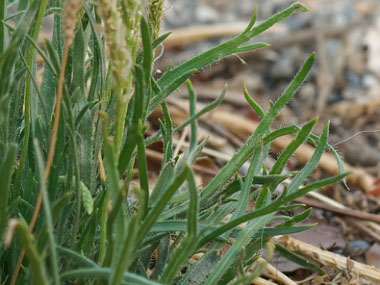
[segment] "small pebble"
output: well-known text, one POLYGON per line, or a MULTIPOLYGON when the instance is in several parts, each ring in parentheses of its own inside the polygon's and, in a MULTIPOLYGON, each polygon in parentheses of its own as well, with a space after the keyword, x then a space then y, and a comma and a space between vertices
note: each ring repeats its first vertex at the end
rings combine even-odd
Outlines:
POLYGON ((209 24, 214 23, 218 21, 218 14, 216 10, 208 6, 199 6, 196 12, 196 18, 199 23, 204 24, 209 24))
POLYGON ((369 243, 363 240, 356 240, 349 242, 344 249, 344 254, 347 256, 354 257, 358 257, 360 256, 368 250, 371 246, 369 243))

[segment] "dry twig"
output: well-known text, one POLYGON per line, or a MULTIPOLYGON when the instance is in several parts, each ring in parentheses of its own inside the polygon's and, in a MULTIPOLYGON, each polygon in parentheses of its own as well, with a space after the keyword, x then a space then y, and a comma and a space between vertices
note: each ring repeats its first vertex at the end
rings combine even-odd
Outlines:
POLYGON ((252 280, 251 284, 258 285, 275 285, 277 284, 261 277, 259 277, 257 278, 253 280, 252 280))
POLYGON ((287 235, 286 236, 274 237, 275 242, 289 250, 299 253, 304 256, 312 259, 324 265, 333 267, 334 268, 348 273, 352 276, 359 276, 359 277, 375 283, 373 284, 379 284, 380 280, 380 270, 370 266, 354 261, 349 258, 324 250, 318 248, 314 246, 291 237, 287 235))
MULTIPOLYGON (((351 218, 347 218, 344 220, 348 221, 361 231, 366 235, 367 235, 374 239, 375 241, 380 242, 380 225, 371 221, 364 221, 357 219, 351 218)), ((346 210, 346 211, 350 210, 349 208, 338 202, 321 194, 317 192, 309 192, 307 195, 316 199, 331 207, 342 210, 346 210)))
POLYGON ((265 268, 266 269, 268 273, 263 273, 264 276, 267 276, 276 281, 278 281, 286 285, 298 285, 287 276, 272 265, 269 263, 268 262, 265 268))
POLYGON ((314 200, 303 197, 295 199, 298 202, 303 203, 313 207, 322 209, 336 213, 361 219, 375 222, 380 223, 380 216, 368 213, 350 208, 346 207, 347 208, 339 208, 314 200))
MULTIPOLYGON (((236 35, 242 32, 246 27, 246 23, 234 23, 232 24, 220 24, 212 25, 196 26, 174 30, 170 36, 164 41, 165 48, 168 49, 176 47, 181 47, 196 43, 205 40, 236 35)), ((324 37, 335 37, 341 35, 347 31, 347 27, 341 27, 337 26, 335 27, 330 27, 321 29, 309 28, 298 31, 291 34, 283 33, 283 35, 278 35, 281 33, 272 30, 271 34, 263 36, 257 37, 259 41, 270 42, 272 48, 280 48, 286 46, 303 43, 309 43, 316 40, 315 36, 317 32, 321 33, 324 37)))

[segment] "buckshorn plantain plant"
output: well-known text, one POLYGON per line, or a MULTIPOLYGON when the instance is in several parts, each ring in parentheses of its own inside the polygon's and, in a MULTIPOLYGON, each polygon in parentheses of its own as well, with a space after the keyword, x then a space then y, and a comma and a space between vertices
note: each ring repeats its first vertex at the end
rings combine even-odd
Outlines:
MULTIPOLYGON (((294 199, 323 186, 337 182, 346 176, 339 156, 327 142, 329 127, 327 123, 320 137, 311 133, 317 119, 313 119, 300 127, 294 125, 271 130, 272 122, 306 78, 314 63, 314 52, 307 58, 292 81, 266 112, 244 91, 247 101, 261 118, 261 123, 245 143, 207 185, 199 186, 195 181, 193 166, 206 142, 197 140, 197 119, 221 103, 225 90, 221 92, 220 97, 200 111, 195 112, 196 98, 189 77, 204 67, 231 55, 266 47, 267 43, 247 43, 254 37, 295 12, 304 12, 309 9, 300 3, 294 4, 255 26, 256 10, 245 30, 235 37, 166 71, 160 78, 154 76, 155 49, 160 46, 169 34, 158 35, 164 0, 141 1, 137 0, 97 0, 91 1, 69 0, 12 0, 0 2, 0 188, 0 234, 2 238, 0 250, 1 284, 247 284, 260 275, 275 249, 270 237, 307 230, 314 225, 295 225, 309 216, 310 209, 291 217, 278 215, 279 211, 294 209, 305 205, 291 203, 294 199), (173 126, 166 99, 171 93, 186 82, 189 90, 190 118, 181 125, 173 126), (326 149, 336 155, 341 174, 305 185, 305 179, 313 172, 326 149), (146 147, 160 139, 163 143, 164 160, 154 187, 149 188, 146 147), (297 172, 281 174, 288 160, 302 143, 315 144, 315 152, 304 168, 297 172), (264 163, 274 139, 292 133, 295 139, 282 151, 271 169, 266 169, 264 163), (178 157, 174 157, 172 136, 187 126, 191 128, 190 147, 178 157), (165 116, 158 131, 149 137, 146 133, 146 120, 155 108, 161 108, 165 116), (52 21, 49 39, 41 40, 41 23, 48 16, 52 21), (280 196, 274 197, 273 192, 285 180, 289 181, 280 196), (239 174, 239 170, 245 162, 250 164, 246 175, 239 174), (140 187, 131 187, 131 179, 138 177, 140 187), (254 209, 247 210, 249 201, 254 201, 254 209)), ((293 256, 278 246, 278 251, 288 256, 293 256)), ((319 268, 308 265, 319 273, 319 268)))

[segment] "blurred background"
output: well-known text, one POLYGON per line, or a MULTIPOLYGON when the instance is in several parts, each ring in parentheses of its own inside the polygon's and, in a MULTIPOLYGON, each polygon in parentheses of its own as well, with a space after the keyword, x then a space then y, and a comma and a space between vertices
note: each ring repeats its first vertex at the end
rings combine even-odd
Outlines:
MULTIPOLYGON (((242 111, 250 112, 242 93, 244 84, 255 99, 267 108, 269 98, 274 100, 288 84, 310 52, 316 51, 317 57, 316 64, 310 77, 278 119, 281 124, 301 123, 317 115, 321 117, 320 126, 331 119, 331 130, 330 143, 336 143, 360 131, 380 129, 380 17, 380 2, 376 0, 306 0, 302 2, 312 10, 307 13, 296 13, 288 19, 275 25, 266 32, 252 41, 259 42, 268 42, 272 46, 259 50, 230 57, 207 68, 192 78, 200 98, 219 94, 224 85, 228 83, 227 101, 232 103, 242 111)), ((284 0, 242 0, 238 1, 220 0, 211 1, 203 0, 167 0, 163 27, 163 31, 174 31, 165 46, 164 53, 157 63, 157 68, 163 70, 171 63, 175 65, 195 55, 212 47, 242 30, 248 22, 256 5, 259 22, 295 2, 284 0)), ((375 174, 379 175, 378 163, 380 159, 379 133, 366 133, 339 145, 347 162, 366 167, 375 174)))

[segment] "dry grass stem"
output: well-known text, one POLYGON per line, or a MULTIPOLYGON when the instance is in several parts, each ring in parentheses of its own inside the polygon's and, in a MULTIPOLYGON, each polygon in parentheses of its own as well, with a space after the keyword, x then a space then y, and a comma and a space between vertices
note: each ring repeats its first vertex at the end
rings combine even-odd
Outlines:
MULTIPOLYGON (((268 262, 265 268, 267 272, 267 273, 264 272, 263 276, 267 276, 276 281, 278 281, 286 285, 298 285, 288 277, 287 276, 272 265, 269 263, 268 262)), ((261 257, 259 260, 262 259, 261 257)))
POLYGON ((300 241, 289 236, 273 237, 273 239, 280 245, 291 251, 294 251, 304 256, 312 259, 326 266, 330 266, 334 268, 347 273, 354 278, 359 277, 367 280, 368 281, 375 282, 371 284, 379 284, 380 280, 380 270, 374 267, 363 264, 346 257, 324 250, 318 248, 314 246, 304 242, 300 241))
POLYGON ((278 283, 275 283, 261 277, 257 277, 259 278, 254 278, 256 279, 252 280, 251 284, 258 285, 275 285, 278 283))

